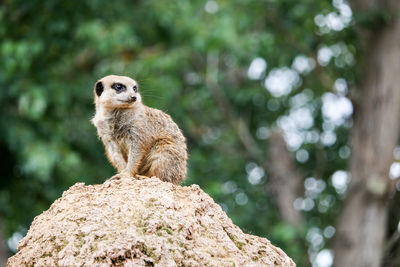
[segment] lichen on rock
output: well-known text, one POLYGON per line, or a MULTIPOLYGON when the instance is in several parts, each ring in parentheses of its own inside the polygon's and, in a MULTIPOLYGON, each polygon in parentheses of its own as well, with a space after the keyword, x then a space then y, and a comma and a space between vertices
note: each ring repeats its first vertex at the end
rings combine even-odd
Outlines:
POLYGON ((49 209, 35 218, 26 236, 20 241, 17 254, 8 260, 7 266, 295 266, 292 260, 280 249, 272 245, 267 239, 243 233, 227 216, 213 200, 196 185, 184 187, 161 181, 156 177, 142 180, 125 178, 107 181, 103 184, 86 186, 82 183, 75 184, 53 203, 49 209))

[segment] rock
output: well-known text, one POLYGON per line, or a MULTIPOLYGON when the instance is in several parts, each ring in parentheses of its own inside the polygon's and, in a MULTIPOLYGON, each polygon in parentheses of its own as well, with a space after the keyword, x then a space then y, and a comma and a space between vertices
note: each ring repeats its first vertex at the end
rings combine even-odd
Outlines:
POLYGON ((170 266, 295 266, 294 262, 280 249, 272 245, 267 239, 243 233, 211 198, 196 185, 183 187, 164 182, 155 177, 142 180, 125 178, 107 181, 103 184, 86 186, 82 183, 77 183, 64 193, 61 198, 55 201, 48 210, 35 218, 26 236, 20 241, 17 254, 8 259, 7 266, 170 266))

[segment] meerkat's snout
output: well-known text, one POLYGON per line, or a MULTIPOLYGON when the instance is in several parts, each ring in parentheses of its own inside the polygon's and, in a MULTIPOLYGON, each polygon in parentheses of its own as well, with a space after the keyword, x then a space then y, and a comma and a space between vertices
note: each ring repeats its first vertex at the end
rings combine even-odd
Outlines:
POLYGON ((129 100, 131 101, 129 102, 135 102, 137 100, 136 96, 130 96, 129 100))

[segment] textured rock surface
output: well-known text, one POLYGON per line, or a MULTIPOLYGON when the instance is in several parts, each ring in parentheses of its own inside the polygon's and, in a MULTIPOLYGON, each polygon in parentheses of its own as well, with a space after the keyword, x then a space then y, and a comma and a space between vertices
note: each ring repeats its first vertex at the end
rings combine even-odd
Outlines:
POLYGON ((20 241, 17 254, 9 259, 7 266, 132 266, 295 266, 292 260, 280 249, 270 244, 267 239, 243 233, 227 216, 217 204, 196 185, 183 187, 160 181, 157 177, 140 180, 125 179, 108 181, 103 184, 86 186, 82 183, 75 184, 45 212, 35 218, 26 236, 20 241))

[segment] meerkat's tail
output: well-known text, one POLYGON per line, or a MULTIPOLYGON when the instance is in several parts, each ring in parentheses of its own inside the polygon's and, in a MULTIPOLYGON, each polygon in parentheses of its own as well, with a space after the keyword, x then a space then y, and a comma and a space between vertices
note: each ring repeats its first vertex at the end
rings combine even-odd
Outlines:
POLYGON ((177 150, 182 146, 177 146, 173 141, 166 139, 160 139, 153 144, 150 149, 146 156, 143 160, 140 168, 138 174, 150 177, 155 176, 161 179, 161 180, 171 182, 175 184, 180 184, 186 177, 186 158, 182 155, 186 155, 186 151, 181 151, 177 150))

